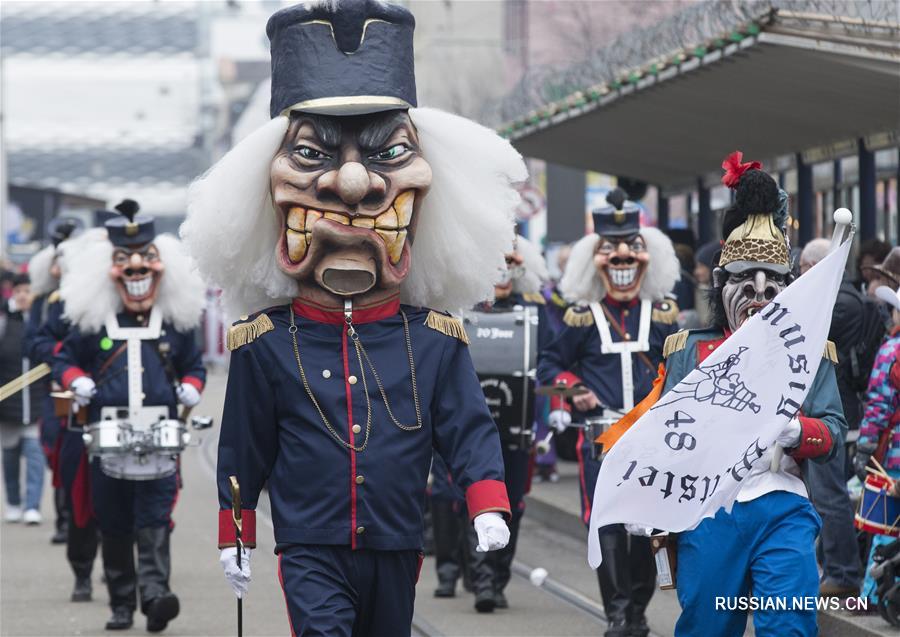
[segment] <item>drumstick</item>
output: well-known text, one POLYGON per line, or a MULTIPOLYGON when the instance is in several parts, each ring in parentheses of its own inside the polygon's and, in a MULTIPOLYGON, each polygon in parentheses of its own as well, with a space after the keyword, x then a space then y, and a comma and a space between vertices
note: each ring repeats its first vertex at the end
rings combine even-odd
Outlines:
POLYGON ((876 467, 881 473, 886 478, 890 479, 890 477, 886 471, 878 461, 873 457, 868 458, 876 467))

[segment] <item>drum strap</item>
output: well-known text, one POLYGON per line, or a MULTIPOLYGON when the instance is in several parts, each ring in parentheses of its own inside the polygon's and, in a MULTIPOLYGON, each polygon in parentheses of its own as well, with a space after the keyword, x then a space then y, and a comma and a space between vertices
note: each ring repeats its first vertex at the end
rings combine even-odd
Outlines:
POLYGON ((591 303, 590 308, 594 316, 594 321, 601 339, 601 353, 619 353, 621 360, 621 374, 623 398, 623 407, 626 412, 631 410, 634 406, 634 384, 632 362, 632 354, 637 354, 648 368, 655 373, 655 368, 643 352, 649 351, 649 341, 650 319, 653 304, 647 300, 642 300, 639 333, 636 340, 626 340, 624 331, 610 315, 607 309, 600 303, 591 303), (613 342, 610 331, 610 324, 622 340, 613 342))
POLYGON ((99 381, 109 369, 115 361, 117 359, 127 350, 127 342, 121 344, 103 364, 98 371, 98 376, 97 380, 99 381))

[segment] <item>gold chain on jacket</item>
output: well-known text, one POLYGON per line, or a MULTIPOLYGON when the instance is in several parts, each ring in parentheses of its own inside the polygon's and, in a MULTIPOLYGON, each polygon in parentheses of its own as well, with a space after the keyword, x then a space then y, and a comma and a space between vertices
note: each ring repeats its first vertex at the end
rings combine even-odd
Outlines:
POLYGON ((343 446, 356 452, 363 452, 368 444, 371 431, 372 417, 372 408, 369 396, 363 359, 367 363, 375 381, 390 419, 397 428, 406 431, 413 431, 422 428, 421 415, 408 320, 405 312, 401 311, 410 370, 415 411, 417 421, 415 425, 405 425, 400 423, 394 415, 379 376, 360 340, 359 335, 352 322, 352 312, 348 310, 344 313, 349 335, 353 342, 358 361, 367 409, 365 433, 362 445, 356 446, 344 440, 326 417, 308 382, 301 360, 296 333, 298 329, 294 319, 293 306, 290 310, 291 323, 289 329, 301 380, 305 390, 324 424, 332 436, 343 446))

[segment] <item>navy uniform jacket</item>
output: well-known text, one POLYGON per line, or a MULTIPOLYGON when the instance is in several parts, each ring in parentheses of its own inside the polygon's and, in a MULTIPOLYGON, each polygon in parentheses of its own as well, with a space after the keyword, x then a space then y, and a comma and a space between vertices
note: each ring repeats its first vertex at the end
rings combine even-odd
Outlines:
MULTIPOLYGON (((424 498, 433 449, 440 453, 466 495, 470 518, 487 511, 509 512, 498 433, 488 410, 465 343, 425 324, 430 311, 404 306, 409 326, 422 423, 421 430, 401 430, 391 421, 371 370, 364 360, 362 370, 342 312, 328 311, 296 301, 292 306, 273 307, 246 324, 254 336, 241 340, 232 353, 218 453, 219 519, 219 547, 235 545, 228 476, 238 477, 242 495, 243 542, 255 546, 255 510, 261 488, 267 481, 276 543, 341 545, 378 550, 418 549, 422 546, 424 498), (326 426, 302 384, 289 329, 291 307, 294 311, 299 351, 309 387, 325 417, 341 440, 358 447, 365 442, 367 402, 371 405, 371 429, 366 448, 356 452, 340 443, 326 426)), ((352 312, 358 335, 381 381, 394 417, 404 426, 417 425, 410 370, 399 300, 352 312)), ((245 326, 235 325, 231 333, 240 333, 245 326)))
MULTIPOLYGON (((820 363, 812 385, 798 415, 801 426, 801 438, 799 447, 788 451, 795 460, 808 458, 820 463, 828 462, 834 455, 838 445, 843 444, 848 426, 844 416, 833 363, 837 362, 836 355, 828 355, 830 348, 826 348, 826 355, 820 363)), ((666 374, 663 395, 676 385, 731 335, 718 327, 678 332, 666 346, 666 374)))
MULTIPOLYGON (((603 405, 620 410, 624 407, 620 353, 601 353, 601 338, 590 311, 585 309, 579 313, 590 318, 584 326, 567 325, 541 353, 538 366, 538 379, 542 385, 552 385, 561 380, 569 385, 582 383, 592 390, 603 405)), ((649 336, 649 351, 643 353, 655 367, 662 361, 663 344, 668 336, 676 331, 674 304, 668 301, 654 304, 654 312, 657 316, 651 320, 649 336)), ((628 303, 620 303, 606 296, 602 303, 630 338, 636 339, 639 331, 641 308, 640 299, 635 299, 628 303)), ((649 368, 637 354, 632 354, 632 369, 635 405, 651 391, 657 370, 649 368)), ((615 342, 622 341, 615 329, 610 325, 611 338, 615 342)))
MULTIPOLYGON (((67 388, 76 377, 90 375, 97 385, 97 392, 89 404, 88 422, 99 421, 101 407, 114 406, 128 407, 127 351, 117 352, 125 346, 126 341, 108 339, 105 327, 97 333, 84 334, 74 326, 64 340, 61 348, 54 358, 53 373, 55 379, 67 388), (100 374, 106 360, 115 355, 115 360, 100 374)), ((163 321, 159 340, 142 340, 141 359, 143 368, 142 381, 145 406, 168 406, 171 418, 175 418, 177 404, 173 383, 189 383, 201 391, 207 377, 193 330, 183 332, 176 330, 172 324, 163 321), (159 342, 169 343, 168 357, 175 372, 175 378, 169 378, 158 350, 159 342)), ((119 326, 124 327, 137 327, 141 325, 132 313, 122 312, 118 314, 119 326)))
MULTIPOLYGON (((58 290, 36 298, 33 302, 26 331, 25 351, 33 366, 45 363, 52 366, 54 357, 70 328, 68 321, 63 318, 63 304, 60 300, 58 290)), ((60 419, 56 416, 53 399, 50 395, 51 383, 49 379, 45 383, 47 391, 42 403, 41 441, 55 474, 58 469, 58 451, 59 437, 62 426, 60 419)))

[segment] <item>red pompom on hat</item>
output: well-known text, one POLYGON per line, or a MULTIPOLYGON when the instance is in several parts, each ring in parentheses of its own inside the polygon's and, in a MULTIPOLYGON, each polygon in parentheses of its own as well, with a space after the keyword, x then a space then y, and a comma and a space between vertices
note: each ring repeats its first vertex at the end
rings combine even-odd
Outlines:
POLYGON ((741 163, 743 155, 741 151, 734 151, 722 162, 722 167, 725 172, 722 178, 722 183, 730 189, 736 189, 742 175, 747 171, 753 169, 762 169, 762 164, 757 161, 753 161, 745 163, 741 163))

